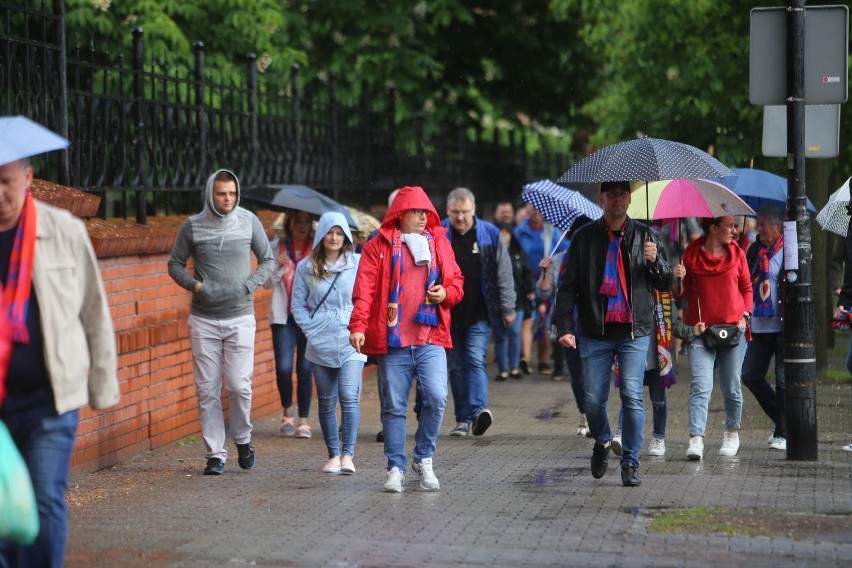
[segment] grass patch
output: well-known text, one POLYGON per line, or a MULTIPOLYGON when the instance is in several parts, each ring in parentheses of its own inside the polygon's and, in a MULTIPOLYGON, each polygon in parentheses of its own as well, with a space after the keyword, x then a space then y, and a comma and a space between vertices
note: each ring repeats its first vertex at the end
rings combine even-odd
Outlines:
POLYGON ((183 447, 195 444, 198 441, 194 435, 190 435, 186 437, 177 441, 176 444, 179 447, 183 447))
POLYGON ((744 536, 755 536, 759 533, 748 527, 738 526, 728 521, 732 510, 722 508, 701 506, 693 508, 685 508, 659 512, 652 514, 652 521, 649 527, 652 531, 683 534, 723 534, 729 536, 739 535, 744 536))
POLYGON ((852 532, 852 514, 822 514, 799 512, 786 512, 756 509, 750 510, 702 506, 698 507, 652 512, 648 515, 653 519, 648 528, 654 532, 685 534, 738 536, 754 537, 761 536, 786 538, 794 540, 813 540, 821 542, 847 542, 852 532))

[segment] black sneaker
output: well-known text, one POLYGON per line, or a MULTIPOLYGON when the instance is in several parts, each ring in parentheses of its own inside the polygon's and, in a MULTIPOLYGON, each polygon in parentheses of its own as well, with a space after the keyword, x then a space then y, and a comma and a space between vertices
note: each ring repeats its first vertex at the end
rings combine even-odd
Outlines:
POLYGON ((625 487, 636 487, 641 485, 641 480, 636 467, 631 465, 632 466, 622 467, 621 474, 622 482, 625 487))
POLYGON ((499 374, 495 377, 495 381, 500 382, 504 382, 508 379, 508 375, 505 375, 499 374))
POLYGON ((209 458, 207 462, 206 466, 204 470, 204 475, 222 475, 224 472, 224 461, 218 458, 209 458))
POLYGON ((593 478, 598 479, 602 478, 606 472, 608 467, 608 455, 610 451, 610 447, 600 442, 595 442, 593 449, 593 453, 591 459, 591 471, 593 478))
POLYGON ((529 367, 529 366, 526 360, 520 360, 519 367, 520 370, 522 374, 526 375, 530 375, 531 373, 529 367))
POLYGON ((520 380, 523 378, 523 374, 520 372, 512 372, 508 377, 514 380, 520 380))
POLYGON ((379 443, 383 443, 384 441, 384 436, 383 431, 379 431, 376 436, 376 442, 379 443))
POLYGON ((256 462, 256 453, 251 443, 244 444, 236 444, 238 452, 238 464, 242 469, 247 470, 253 468, 256 462))
POLYGON ((549 364, 545 363, 539 363, 538 366, 538 370, 539 374, 546 375, 547 375, 551 374, 553 370, 549 364))
POLYGON ((493 417, 489 409, 483 409, 474 419, 472 429, 472 434, 475 436, 480 436, 485 433, 492 423, 493 417))

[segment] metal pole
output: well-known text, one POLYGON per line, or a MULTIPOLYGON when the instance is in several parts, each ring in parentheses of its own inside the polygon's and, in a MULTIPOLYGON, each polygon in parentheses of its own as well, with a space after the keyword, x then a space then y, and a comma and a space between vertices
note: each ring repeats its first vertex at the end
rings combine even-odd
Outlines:
POLYGON ((134 136, 135 171, 137 184, 136 197, 136 223, 143 225, 147 224, 147 207, 145 187, 144 154, 146 149, 145 134, 145 122, 143 106, 143 100, 145 96, 144 85, 144 52, 143 37, 144 33, 142 27, 137 27, 132 30, 133 86, 135 131, 134 136))
POLYGON ((797 244, 785 239, 785 247, 796 246, 798 255, 798 270, 790 270, 785 266, 786 281, 785 290, 784 323, 787 436, 787 460, 816 461, 818 456, 816 407, 815 394, 816 370, 814 303, 812 280, 812 257, 810 227, 806 207, 804 126, 805 122, 804 77, 804 34, 805 0, 791 0, 788 6, 787 19, 787 107, 788 199, 786 221, 796 223, 797 244))

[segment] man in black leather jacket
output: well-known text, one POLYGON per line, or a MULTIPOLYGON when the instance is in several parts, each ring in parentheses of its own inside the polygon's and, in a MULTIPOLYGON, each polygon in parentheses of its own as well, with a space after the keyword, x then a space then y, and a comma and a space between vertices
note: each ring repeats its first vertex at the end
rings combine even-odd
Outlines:
POLYGON ((601 186, 600 200, 605 216, 598 222, 590 223, 576 233, 569 251, 568 263, 557 293, 555 316, 558 341, 565 347, 577 348, 576 335, 582 336, 579 346, 584 376, 585 407, 592 437, 596 440, 591 461, 592 477, 601 478, 606 471, 612 436, 606 406, 614 357, 618 356, 621 397, 624 413, 621 467, 623 485, 640 486, 638 454, 643 442, 644 414, 642 387, 650 335, 656 331, 652 290, 668 291, 673 283, 672 269, 665 259, 657 233, 645 225, 629 218, 626 213, 630 200, 630 185, 627 181, 605 182, 601 186), (576 322, 572 314, 576 305, 578 314, 576 322))

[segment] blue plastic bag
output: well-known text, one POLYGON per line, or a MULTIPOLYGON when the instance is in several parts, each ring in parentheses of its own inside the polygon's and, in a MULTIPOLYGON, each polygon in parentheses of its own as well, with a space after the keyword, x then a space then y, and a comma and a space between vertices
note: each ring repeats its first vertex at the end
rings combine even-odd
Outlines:
POLYGON ((0 540, 6 540, 21 545, 31 545, 35 540, 39 531, 38 511, 29 471, 5 424, 0 420, 0 540))

